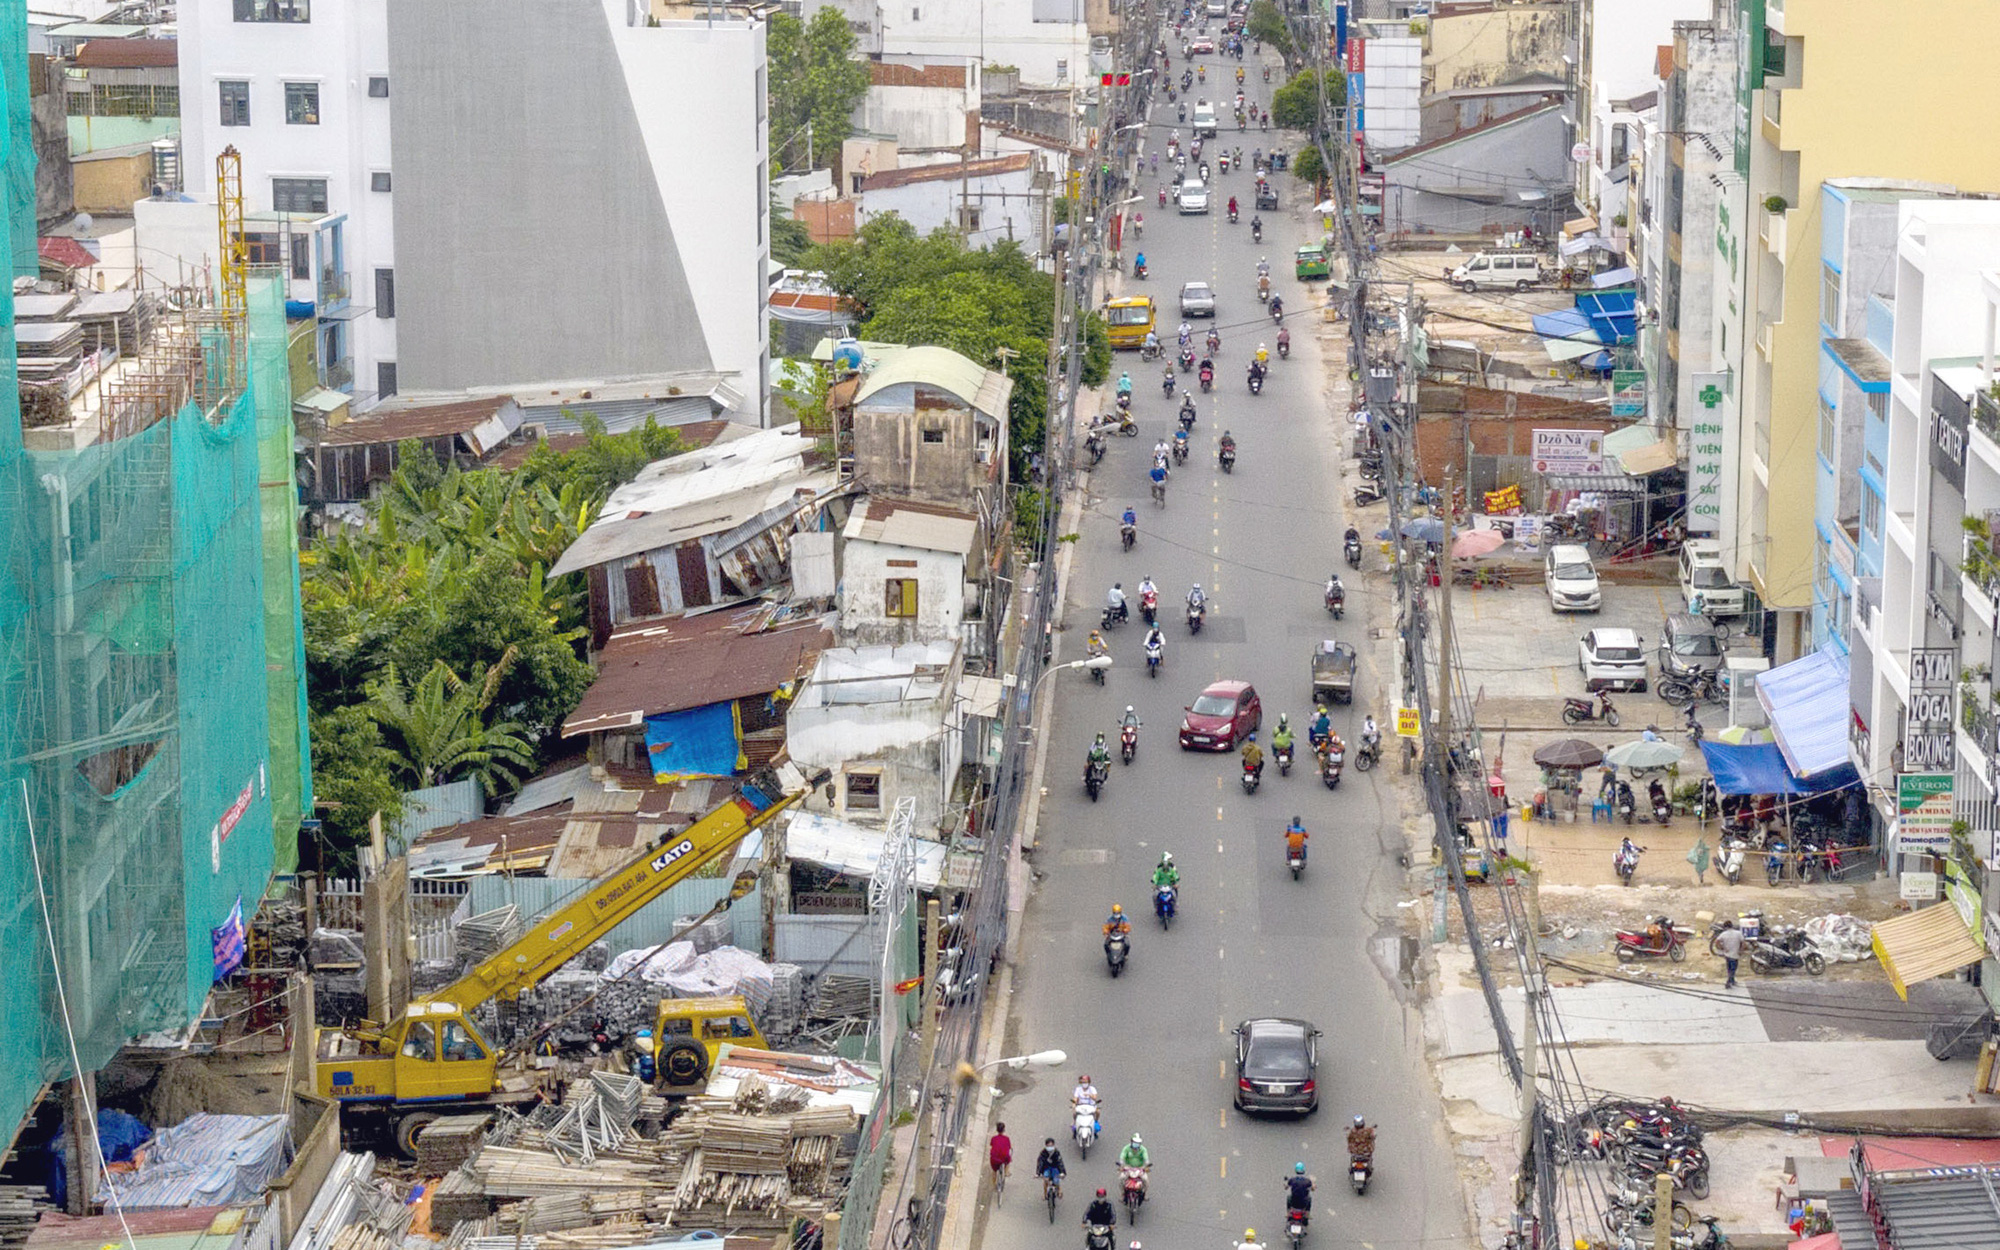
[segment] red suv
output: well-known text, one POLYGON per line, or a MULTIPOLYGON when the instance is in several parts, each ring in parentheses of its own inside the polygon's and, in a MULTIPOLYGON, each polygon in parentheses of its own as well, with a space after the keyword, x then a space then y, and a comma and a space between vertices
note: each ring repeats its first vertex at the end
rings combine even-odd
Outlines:
POLYGON ((1186 709, 1179 737, 1181 748, 1228 751, 1259 728, 1261 721, 1261 702, 1253 686, 1243 681, 1219 681, 1208 686, 1191 706, 1186 709))

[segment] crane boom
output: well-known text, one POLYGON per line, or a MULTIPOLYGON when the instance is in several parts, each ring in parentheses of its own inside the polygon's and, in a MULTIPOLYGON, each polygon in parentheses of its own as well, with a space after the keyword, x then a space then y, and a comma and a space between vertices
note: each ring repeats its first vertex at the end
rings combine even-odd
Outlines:
POLYGON ((599 881, 577 898, 535 923, 523 936, 473 968, 451 986, 417 998, 416 1003, 448 1002, 467 1012, 490 999, 515 997, 558 969, 668 889, 683 880, 801 798, 810 788, 783 798, 775 776, 766 771, 743 783, 739 792, 679 834, 644 852, 599 881))

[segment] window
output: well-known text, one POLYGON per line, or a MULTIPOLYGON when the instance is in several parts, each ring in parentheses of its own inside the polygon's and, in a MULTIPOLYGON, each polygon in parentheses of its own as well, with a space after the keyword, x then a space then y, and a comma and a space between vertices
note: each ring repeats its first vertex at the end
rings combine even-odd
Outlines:
POLYGON ((234 20, 238 22, 269 22, 306 23, 310 21, 310 0, 234 0, 234 20))
POLYGON ((1838 426, 1838 406, 1821 394, 1818 398, 1819 410, 1818 455, 1830 465, 1836 464, 1836 445, 1838 426))
POLYGON ((1864 485, 1862 490, 1861 511, 1861 521, 1864 532, 1872 537, 1880 537, 1883 508, 1881 496, 1864 485))
POLYGON ((487 1057, 484 1049, 474 1035, 460 1021, 448 1020, 443 1025, 443 1056, 446 1061, 460 1061, 481 1060, 487 1057))
POLYGON ((284 83, 286 120, 289 125, 318 125, 320 120, 319 111, 319 87, 318 83, 298 82, 284 83))
POLYGON ((918 581, 910 578, 892 578, 885 581, 885 614, 892 618, 915 618, 918 613, 918 581))
POLYGON ((1830 265, 1823 265, 1820 304, 1820 322, 1836 335, 1840 333, 1842 322, 1843 283, 1841 272, 1830 265))
POLYGON ((388 397, 397 393, 397 365, 393 362, 377 362, 377 399, 388 397))
POLYGON ((958 209, 958 219, 960 228, 967 232, 976 232, 980 230, 981 209, 977 206, 967 205, 961 205, 958 209))
POLYGON ((850 771, 845 774, 846 791, 845 808, 850 811, 863 810, 875 811, 881 809, 881 774, 879 770, 872 769, 864 771, 850 771))
POLYGON ((372 76, 368 78, 367 93, 369 98, 383 99, 389 97, 389 79, 385 76, 372 76))
POLYGON ((755 83, 755 97, 757 108, 757 120, 760 125, 766 121, 768 104, 767 91, 767 66, 761 64, 756 68, 755 83))
POLYGON ((925 428, 921 430, 921 441, 926 444, 942 444, 945 440, 945 430, 941 427, 925 428))
POLYGON ((378 268, 374 271, 375 287, 375 312, 378 319, 391 319, 395 317, 395 289, 393 268, 378 268))
POLYGON ((434 1061, 437 1057, 434 1027, 427 1021, 414 1021, 408 1028, 400 1051, 403 1056, 425 1061, 434 1061))
POLYGON ((225 80, 218 83, 220 102, 220 124, 224 126, 250 126, 249 99, 250 84, 246 81, 225 80))
POLYGON ((385 193, 390 192, 392 184, 390 171, 372 171, 370 175, 370 188, 371 192, 385 193))
POLYGON ((273 209, 280 212, 325 213, 328 208, 326 179, 302 178, 273 178, 272 183, 273 209))
POLYGON ((1888 396, 1886 392, 1877 392, 1866 395, 1866 402, 1869 413, 1876 420, 1886 420, 1888 407, 1888 396))
POLYGON ((310 239, 302 234, 291 237, 290 246, 290 276, 296 280, 308 280, 312 279, 311 250, 310 239))

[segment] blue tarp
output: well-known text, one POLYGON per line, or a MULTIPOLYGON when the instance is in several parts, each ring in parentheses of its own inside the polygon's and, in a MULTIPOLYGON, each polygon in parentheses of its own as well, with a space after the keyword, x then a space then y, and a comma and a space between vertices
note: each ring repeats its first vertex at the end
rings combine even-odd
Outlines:
POLYGON ((1725 795, 1809 795, 1841 789, 1858 782, 1858 775, 1849 763, 1806 781, 1792 773, 1777 745, 1768 743, 1735 745, 1704 740, 1699 745, 1719 792, 1725 795))
POLYGON ((1576 298, 1576 307, 1607 342, 1629 341, 1635 337, 1637 317, 1635 304, 1636 294, 1630 288, 1578 294, 1576 298))
POLYGON ((1774 737, 1788 767, 1797 777, 1808 778, 1848 763, 1847 741, 1850 718, 1850 674, 1847 656, 1831 644, 1817 652, 1759 675, 1757 682, 1757 695, 1771 722, 1774 737))
POLYGON ((738 768, 741 756, 734 701, 725 701, 682 711, 646 717, 644 727, 649 763, 656 780, 663 783, 674 778, 694 775, 729 776, 738 768))
MULTIPOLYGON (((152 1129, 131 1115, 115 1108, 100 1108, 97 1117, 97 1133, 104 1160, 109 1163, 125 1163, 132 1159, 135 1150, 153 1137, 152 1129)), ((49 1191, 58 1206, 66 1205, 67 1196, 66 1179, 67 1119, 49 1146, 49 1191)))

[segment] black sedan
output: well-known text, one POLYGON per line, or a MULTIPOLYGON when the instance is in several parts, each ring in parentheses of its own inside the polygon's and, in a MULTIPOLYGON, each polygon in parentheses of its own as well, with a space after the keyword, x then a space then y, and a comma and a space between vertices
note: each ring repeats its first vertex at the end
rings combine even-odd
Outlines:
POLYGON ((1317 1110, 1319 1101, 1316 1080, 1317 1042, 1321 1032, 1308 1021, 1285 1018, 1262 1018, 1245 1021, 1235 1029, 1238 1083, 1234 1106, 1243 1111, 1278 1111, 1308 1115, 1317 1110))

